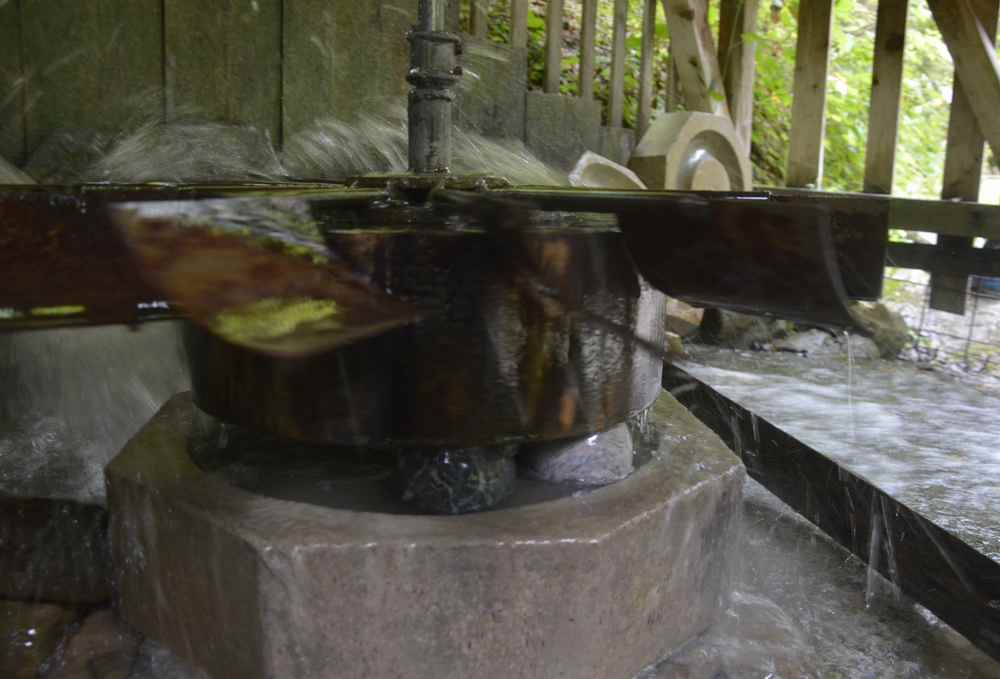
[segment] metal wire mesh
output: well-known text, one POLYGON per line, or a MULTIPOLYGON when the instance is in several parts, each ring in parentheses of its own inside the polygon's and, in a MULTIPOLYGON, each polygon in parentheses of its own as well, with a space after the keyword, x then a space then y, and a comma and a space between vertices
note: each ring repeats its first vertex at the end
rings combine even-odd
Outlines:
POLYGON ((885 304, 903 315, 912 331, 912 345, 909 351, 911 358, 923 362, 944 363, 970 372, 1000 377, 1000 279, 971 277, 963 291, 966 296, 966 313, 962 315, 931 309, 929 276, 925 273, 907 270, 887 269, 885 304))

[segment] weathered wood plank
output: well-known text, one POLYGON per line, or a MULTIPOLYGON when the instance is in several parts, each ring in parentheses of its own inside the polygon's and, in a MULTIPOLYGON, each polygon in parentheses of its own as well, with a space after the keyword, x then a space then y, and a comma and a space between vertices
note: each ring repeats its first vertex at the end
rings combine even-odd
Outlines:
POLYGON ((636 129, 638 141, 649 126, 652 112, 654 81, 653 65, 656 46, 655 24, 658 5, 656 0, 645 0, 644 7, 642 30, 642 50, 640 60, 639 92, 638 111, 636 129))
POLYGON ((887 265, 903 268, 921 269, 936 274, 943 274, 944 280, 959 280, 962 286, 959 291, 965 297, 965 282, 968 275, 1000 277, 1000 251, 989 249, 975 249, 961 245, 955 248, 940 245, 901 243, 889 243, 887 254, 887 265))
POLYGON ((786 177, 786 184, 793 187, 821 186, 822 181, 826 88, 833 9, 833 0, 802 0, 799 8, 789 153, 786 177))
POLYGON ((470 0, 470 33, 477 38, 484 38, 488 35, 489 21, 489 10, 490 0, 470 0))
POLYGON ((511 37, 510 42, 513 47, 523 48, 527 46, 528 26, 529 0, 511 0, 511 37))
POLYGON ((15 0, 0 5, 0 156, 11 163, 20 163, 24 160, 25 148, 24 125, 24 72, 21 54, 21 29, 20 0, 15 0))
POLYGON ((579 91, 582 98, 593 99, 594 93, 596 27, 597 9, 597 0, 583 0, 581 28, 581 42, 579 91))
POLYGON ((48 135, 59 129, 80 128, 118 130, 138 112, 161 116, 163 110, 162 25, 161 0, 94 0, 84 3, 77 0, 48 0, 44 2, 22 2, 22 55, 26 77, 25 90, 26 153, 30 154, 48 135))
POLYGON ((974 92, 976 96, 968 98, 968 102, 983 135, 994 151, 1000 154, 1000 117, 996 114, 1000 106, 1000 67, 994 42, 996 33, 996 14, 995 3, 990 0, 926 0, 955 63, 956 70, 966 92, 974 92))
POLYGON ((543 88, 546 93, 558 93, 560 86, 563 34, 563 0, 549 0, 547 10, 546 23, 545 72, 543 88))
POLYGON ((624 104, 624 89, 626 50, 626 43, 628 12, 628 0, 615 0, 614 9, 611 73, 611 94, 609 106, 608 126, 613 127, 622 127, 624 104))
POLYGON ((331 2, 327 0, 284 0, 283 126, 285 140, 317 119, 332 117, 348 120, 362 113, 380 113, 403 102, 408 87, 405 78, 409 63, 408 43, 402 37, 416 22, 416 3, 412 0, 372 0, 368 2, 331 2), (367 74, 364 86, 365 97, 358 97, 357 74, 367 74))
POLYGON ((729 117, 729 113, 723 81, 707 16, 707 0, 663 0, 670 35, 671 47, 686 105, 688 110, 708 112, 729 117))
POLYGON ((719 61, 728 104, 734 127, 743 146, 743 152, 749 156, 753 119, 753 88, 755 73, 756 53, 755 44, 743 37, 755 32, 760 0, 720 0, 719 46, 719 61))
MULTIPOLYGON (((958 61, 952 51, 956 65, 946 147, 942 194, 942 199, 978 200, 984 150, 985 131, 975 107, 986 93, 979 90, 980 84, 958 71, 958 61)), ((964 275, 951 275, 943 271, 932 273, 929 303, 931 308, 961 314, 965 311, 967 279, 964 275)), ((996 37, 999 0, 962 0, 943 9, 930 2, 936 21, 942 12, 950 17, 971 11, 971 19, 979 22, 991 47, 996 37)), ((971 238, 941 237, 939 243, 940 247, 951 250, 972 248, 971 238)), ((994 120, 1000 101, 1000 96, 994 104, 990 118, 994 120)), ((942 33, 949 29, 942 27, 942 33)), ((964 41, 971 36, 963 36, 964 41)))
POLYGON ((212 120, 250 125, 267 132, 275 142, 281 139, 282 0, 257 0, 251 3, 231 1, 207 3, 202 0, 164 0, 164 49, 166 57, 167 113, 168 119, 192 113, 212 120))
POLYGON ((875 40, 864 180, 864 192, 891 194, 892 187, 902 85, 903 61, 908 0, 880 0, 877 12, 875 40))
POLYGON ((971 202, 916 199, 874 194, 846 193, 833 193, 807 190, 769 187, 759 187, 777 195, 787 195, 814 199, 828 205, 833 211, 849 211, 870 212, 883 211, 888 204, 888 228, 927 232, 968 238, 981 237, 987 239, 1000 240, 1000 206, 971 202))

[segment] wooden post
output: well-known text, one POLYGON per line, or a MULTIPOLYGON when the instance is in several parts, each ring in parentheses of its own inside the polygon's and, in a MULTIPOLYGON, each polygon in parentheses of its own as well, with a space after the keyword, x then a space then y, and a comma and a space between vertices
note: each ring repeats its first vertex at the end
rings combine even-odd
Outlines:
POLYGON ((753 42, 744 39, 744 35, 755 32, 759 4, 757 0, 720 0, 719 46, 719 61, 730 113, 744 153, 749 156, 752 133, 753 111, 753 88, 755 72, 755 46, 753 42))
POLYGON ((688 110, 708 112, 729 117, 729 112, 723 83, 712 36, 707 17, 707 0, 662 0, 670 32, 671 48, 688 110))
POLYGON ((628 14, 628 0, 615 0, 614 13, 611 73, 611 92, 608 123, 610 127, 622 127, 624 108, 624 90, 627 24, 628 14))
POLYGON ((579 91, 581 98, 592 99, 594 90, 594 76, 595 72, 594 61, 596 34, 597 0, 583 0, 583 4, 581 28, 581 43, 579 91))
POLYGON ((527 47, 528 25, 529 0, 511 0, 511 45, 516 48, 523 48, 527 47))
POLYGON ((562 30, 563 0, 549 0, 546 19, 546 59, 545 64, 544 91, 548 93, 558 93, 560 88, 562 49, 562 30))
POLYGON ((481 38, 486 38, 488 32, 489 0, 470 0, 470 32, 474 37, 481 38))
POLYGON ((638 112, 636 129, 638 142, 647 129, 651 118, 653 97, 653 64, 656 45, 655 26, 657 10, 657 0, 645 0, 643 17, 642 38, 642 51, 640 61, 639 93, 638 112))
POLYGON ((23 161, 25 153, 25 131, 24 127, 26 83, 21 55, 21 37, 20 33, 21 21, 19 1, 0 4, 0 156, 15 164, 23 161))
POLYGON ((792 187, 820 187, 822 182, 826 87, 833 8, 833 0, 801 0, 799 8, 790 138, 786 185, 792 187))
POLYGON ((874 53, 863 192, 891 194, 892 189, 901 93, 908 0, 880 0, 877 12, 874 53))
MULTIPOLYGON (((942 194, 942 199, 978 200, 984 149, 984 124, 977 110, 981 98, 989 99, 989 92, 980 90, 980 78, 988 75, 982 72, 968 73, 969 69, 959 70, 959 61, 952 50, 956 65, 946 149, 942 194)), ((942 19, 953 19, 956 15, 969 11, 985 33, 982 40, 992 44, 996 36, 999 0, 957 0, 947 3, 947 7, 940 6, 933 0, 928 1, 943 33, 947 30, 942 24, 942 19)), ((932 272, 931 279, 930 308, 962 314, 965 309, 967 276, 932 272)), ((972 247, 971 238, 939 236, 937 246, 943 250, 957 252, 972 247)), ((993 103, 991 116, 995 117, 1000 103, 1000 98, 993 103)))

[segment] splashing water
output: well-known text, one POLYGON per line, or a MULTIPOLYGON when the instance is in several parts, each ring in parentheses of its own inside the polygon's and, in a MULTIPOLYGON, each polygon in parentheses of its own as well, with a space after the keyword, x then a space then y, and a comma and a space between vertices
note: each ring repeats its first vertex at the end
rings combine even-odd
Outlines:
POLYGON ((996 443, 1000 438, 1000 398, 947 375, 920 370, 909 363, 883 361, 855 362, 852 372, 852 396, 845 396, 843 386, 844 362, 830 359, 807 359, 787 354, 748 353, 691 346, 693 362, 684 364, 685 370, 871 482, 995 560, 1000 560, 1000 528, 996 521, 996 507, 1000 506, 1000 455, 996 443), (854 437, 844 436, 854 424, 854 437))

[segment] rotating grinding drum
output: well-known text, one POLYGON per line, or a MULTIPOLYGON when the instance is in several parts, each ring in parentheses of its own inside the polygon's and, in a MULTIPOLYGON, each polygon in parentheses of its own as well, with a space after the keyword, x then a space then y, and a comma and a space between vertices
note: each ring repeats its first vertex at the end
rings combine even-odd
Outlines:
POLYGON ((727 118, 706 113, 692 112, 662 114, 654 120, 634 151, 629 166, 650 189, 705 191, 746 191, 751 189, 751 165, 748 158, 740 153, 735 131, 727 118))

